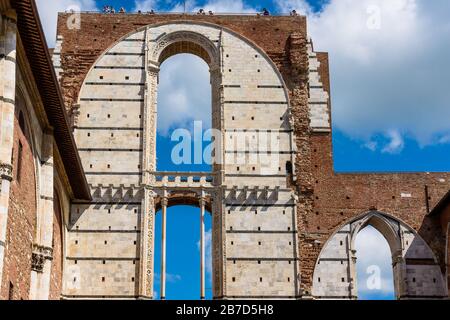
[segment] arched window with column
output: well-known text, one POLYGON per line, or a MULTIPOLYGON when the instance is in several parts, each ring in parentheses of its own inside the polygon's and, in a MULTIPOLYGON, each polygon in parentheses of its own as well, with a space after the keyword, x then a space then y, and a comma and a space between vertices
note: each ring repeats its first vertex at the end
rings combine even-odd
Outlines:
POLYGON ((446 292, 442 273, 432 250, 416 231, 395 217, 382 212, 372 211, 353 219, 342 226, 333 234, 325 244, 321 251, 314 270, 312 294, 316 299, 387 299, 434 298, 439 299, 446 296, 446 292), (358 271, 358 262, 359 258, 362 263, 358 271), (376 262, 370 265, 370 260, 376 262), (364 233, 369 232, 369 236, 364 233), (368 277, 363 276, 368 273, 368 277))

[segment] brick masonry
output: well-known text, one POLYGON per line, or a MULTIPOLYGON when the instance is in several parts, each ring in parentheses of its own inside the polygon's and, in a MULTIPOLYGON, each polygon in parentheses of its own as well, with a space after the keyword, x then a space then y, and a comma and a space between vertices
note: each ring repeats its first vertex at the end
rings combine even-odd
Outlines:
MULTIPOLYGON (((361 215, 380 211, 405 226, 405 232, 414 232, 417 241, 424 240, 441 271, 445 275, 445 237, 436 237, 438 230, 437 222, 427 214, 450 188, 450 173, 362 174, 336 174, 333 169, 330 91, 328 57, 327 53, 315 53, 307 35, 305 17, 209 16, 160 15, 106 15, 81 13, 81 30, 70 30, 67 25, 68 14, 60 14, 58 21, 58 47, 53 54, 60 78, 66 106, 77 118, 76 127, 85 122, 88 105, 96 120, 108 124, 104 104, 93 101, 84 102, 79 99, 108 98, 93 95, 103 93, 102 89, 94 90, 82 84, 101 75, 92 66, 105 66, 109 64, 143 66, 141 57, 112 57, 103 53, 136 50, 141 53, 143 48, 117 42, 128 34, 130 39, 144 40, 144 34, 132 33, 145 26, 168 25, 167 32, 179 30, 176 26, 185 23, 196 26, 193 30, 205 34, 212 39, 217 39, 217 30, 209 30, 204 23, 221 26, 252 42, 270 58, 262 70, 273 63, 281 74, 287 91, 295 139, 295 176, 289 185, 295 195, 295 215, 298 251, 292 258, 299 258, 299 288, 286 284, 279 287, 273 285, 258 287, 246 272, 255 267, 251 262, 237 270, 231 261, 222 272, 222 290, 215 292, 216 297, 226 296, 225 290, 230 297, 251 296, 309 297, 313 295, 313 278, 319 256, 326 243, 336 232, 361 215), (248 282, 232 284, 234 278, 249 278, 248 282)), ((93 210, 93 206, 73 206, 71 229, 89 227, 93 215, 99 214, 99 220, 94 221, 96 234, 71 230, 76 237, 71 237, 70 275, 87 269, 89 273, 80 273, 83 281, 92 283, 92 287, 71 285, 68 296, 117 296, 134 297, 138 294, 131 278, 138 277, 135 260, 139 258, 138 251, 130 243, 138 242, 135 209, 141 216, 139 200, 134 206, 111 207, 131 229, 127 233, 115 231, 114 220, 106 218, 108 207, 93 210), (102 246, 103 240, 114 245, 112 252, 122 252, 104 267, 101 256, 92 256, 105 250, 102 246), (124 269, 123 279, 103 280, 102 274, 108 275, 117 268, 124 269), (96 240, 99 252, 80 246, 80 241, 92 244, 96 240), (114 231, 108 234, 108 225, 114 231), (76 256, 80 258, 75 267, 76 256)), ((85 168, 98 166, 105 175, 89 178, 92 184, 141 184, 139 177, 108 177, 106 165, 110 160, 92 151, 81 149, 85 168)), ((105 145, 141 149, 142 141, 118 135, 113 143, 102 134, 93 133, 92 140, 105 145)), ((138 170, 139 159, 129 152, 115 158, 118 168, 127 171, 138 170)), ((257 218, 256 222, 236 220, 231 217, 223 224, 226 229, 233 220, 233 226, 254 227, 263 221, 257 218)), ((128 113, 135 123, 125 120, 119 126, 136 126, 139 132, 145 130, 138 118, 139 111, 128 113)), ((139 99, 144 93, 138 89, 122 89, 113 94, 139 99)), ((234 254, 229 242, 236 235, 230 234, 223 250, 233 256, 255 250, 253 246, 248 251, 243 243, 238 254, 234 254)), ((80 148, 94 148, 86 137, 76 129, 75 133, 80 148)), ((251 122, 243 121, 233 124, 228 118, 230 129, 251 128, 251 122)), ((256 79, 250 72, 248 78, 234 78, 232 73, 223 75, 224 79, 241 82, 256 79)), ((242 188, 242 180, 231 178, 224 186, 242 188)), ((237 60, 230 63, 230 70, 242 69, 245 74, 245 68, 237 60)), ((117 113, 130 109, 127 103, 139 105, 139 101, 121 103, 117 113)), ((257 112, 259 106, 252 106, 248 114, 238 114, 238 120, 257 112)), ((265 265, 261 273, 270 275, 276 265, 265 265)), ((271 119, 256 119, 261 122, 258 127, 277 125, 269 123, 271 119)), ((104 71, 103 76, 117 81, 113 71, 104 71)), ((283 266, 287 273, 280 277, 292 279, 297 276, 283 266)), ((130 71, 139 81, 144 79, 141 71, 130 71)), ((245 243, 258 241, 249 237, 236 237, 245 243)), ((270 182, 283 187, 286 177, 270 182)), ((225 118, 237 112, 230 108, 225 110, 225 118)), ((404 289, 414 297, 414 288, 404 289)), ((229 43, 231 47, 240 41, 236 39, 229 43)), ((243 54, 248 54, 254 49, 245 49, 243 54)), ((233 167, 227 167, 230 173, 235 174, 233 167)), ((282 250, 273 252, 272 255, 281 254, 282 250)), ((105 200, 102 194, 96 201, 105 200)), ((244 172, 252 169, 243 167, 244 172)))
POLYGON ((57 191, 54 191, 55 198, 53 204, 54 208, 53 213, 53 256, 51 269, 50 288, 49 299, 54 300, 58 300, 61 298, 63 278, 63 263, 64 259, 63 244, 63 235, 64 229, 62 218, 63 220, 63 212, 61 208, 61 199, 57 191))
POLYGON ((36 182, 34 160, 30 140, 29 129, 24 129, 29 132, 23 132, 19 125, 19 112, 25 112, 22 98, 17 104, 14 122, 14 138, 13 161, 15 170, 13 172, 13 180, 11 184, 10 201, 7 229, 7 236, 1 294, 1 299, 28 299, 31 285, 31 271, 32 249, 36 227, 36 182), (18 177, 19 157, 19 142, 22 146, 22 151, 20 173, 20 178, 18 177), (10 291, 10 283, 13 287, 10 291))

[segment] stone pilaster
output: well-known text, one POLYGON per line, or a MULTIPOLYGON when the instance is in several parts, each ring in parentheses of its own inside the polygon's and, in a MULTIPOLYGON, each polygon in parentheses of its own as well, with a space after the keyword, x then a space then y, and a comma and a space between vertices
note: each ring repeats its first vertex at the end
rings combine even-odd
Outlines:
POLYGON ((141 223, 140 255, 140 267, 139 290, 139 299, 153 299, 153 280, 154 274, 153 270, 154 266, 154 236, 155 204, 156 193, 149 188, 145 188, 144 193, 144 198, 142 202, 141 223))
POLYGON ((15 92, 16 84, 16 37, 17 31, 15 11, 9 10, 0 13, 1 18, 0 21, 0 279, 2 279, 3 271, 4 254, 6 243, 6 235, 9 204, 10 183, 12 180, 13 170, 11 161, 12 157, 14 126, 15 92))
POLYGON ((408 286, 406 274, 406 262, 403 256, 402 250, 395 252, 392 254, 393 270, 393 274, 395 291, 397 299, 400 299, 408 293, 408 286))
POLYGON ((48 299, 50 287, 51 267, 53 248, 53 220, 54 216, 53 189, 54 174, 53 153, 53 129, 47 129, 44 133, 41 149, 41 183, 39 189, 38 214, 38 222, 37 233, 33 253, 33 265, 31 279, 31 291, 30 296, 34 299, 44 300, 48 299))
POLYGON ((154 183, 154 177, 153 173, 156 169, 156 132, 157 110, 157 85, 158 81, 159 67, 156 62, 149 61, 149 51, 151 45, 149 39, 149 31, 146 29, 145 41, 146 45, 145 56, 145 83, 144 100, 143 147, 144 152, 142 157, 143 183, 147 185, 154 183))

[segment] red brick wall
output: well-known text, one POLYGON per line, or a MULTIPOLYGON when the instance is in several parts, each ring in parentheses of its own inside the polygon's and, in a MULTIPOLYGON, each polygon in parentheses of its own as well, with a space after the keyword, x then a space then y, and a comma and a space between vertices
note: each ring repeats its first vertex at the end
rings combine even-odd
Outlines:
POLYGON ((156 15, 143 14, 139 15, 110 15, 90 13, 81 14, 81 30, 67 28, 67 22, 72 15, 60 12, 58 22, 58 35, 64 35, 62 48, 63 56, 61 63, 64 70, 62 81, 63 93, 66 104, 69 108, 76 101, 82 83, 88 71, 100 54, 121 38, 135 30, 147 25, 169 22, 192 21, 213 23, 230 29, 242 35, 255 42, 282 66, 286 46, 291 32, 297 32, 306 35, 306 18, 301 16, 293 17, 284 17, 262 16, 258 17, 254 15, 243 16, 175 15, 160 14, 156 15))
POLYGON ((51 277, 49 299, 53 300, 57 300, 61 298, 62 284, 63 251, 62 220, 62 216, 60 204, 60 200, 56 190, 54 192, 54 205, 53 228, 53 256, 51 272, 51 277))
POLYGON ((13 156, 14 178, 11 184, 7 229, 5 258, 4 263, 4 269, 0 297, 2 299, 8 299, 10 283, 14 285, 13 295, 12 299, 28 299, 30 291, 31 265, 32 255, 32 246, 36 230, 36 184, 34 160, 30 143, 29 136, 20 130, 18 118, 19 110, 23 109, 20 103, 21 99, 17 99, 16 114, 14 125, 14 145, 13 156), (17 180, 18 165, 19 161, 18 156, 19 140, 23 145, 22 157, 21 174, 20 181, 17 180))

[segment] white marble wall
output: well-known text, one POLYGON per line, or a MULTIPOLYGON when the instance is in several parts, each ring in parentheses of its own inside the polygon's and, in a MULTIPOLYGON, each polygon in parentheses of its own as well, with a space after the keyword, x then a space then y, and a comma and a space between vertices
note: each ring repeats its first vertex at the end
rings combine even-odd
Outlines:
MULTIPOLYGON (((292 132, 289 123, 289 107, 281 77, 268 58, 248 42, 228 31, 202 24, 178 23, 148 28, 149 56, 150 61, 161 39, 174 32, 194 33, 205 37, 220 54, 212 59, 220 62, 221 79, 217 84, 223 92, 223 105, 214 110, 223 114, 223 132, 234 137, 225 140, 224 150, 226 154, 224 184, 227 189, 238 187, 238 194, 247 187, 270 188, 269 197, 254 201, 255 206, 249 206, 249 199, 228 201, 217 207, 232 213, 224 215, 226 230, 221 230, 226 246, 224 266, 226 274, 222 294, 226 296, 269 297, 296 297, 297 255, 295 245, 295 215, 292 204, 292 192, 287 186, 286 163, 293 160, 292 132), (241 139, 240 132, 245 129, 252 137, 258 130, 271 131, 276 137, 276 143, 268 148, 251 141, 245 146, 233 146, 231 139, 241 139), (270 164, 248 163, 250 155, 259 153, 266 154, 272 152, 270 164), (244 164, 235 165, 236 150, 244 154, 244 164), (247 147, 251 149, 252 154, 245 154, 247 147), (233 227, 238 233, 230 232, 229 227, 233 227), (258 258, 264 260, 258 265, 258 258), (235 264, 233 258, 240 259, 235 264)), ((145 74, 145 31, 138 31, 122 40, 101 56, 87 76, 80 94, 80 114, 75 135, 88 180, 93 185, 139 184, 143 182, 139 174, 144 166, 142 162, 144 146, 142 136, 152 131, 144 127, 144 103, 150 109, 152 97, 145 98, 145 81, 149 81, 145 74)), ((76 257, 79 261, 73 270, 80 270, 80 282, 65 293, 69 296, 136 296, 130 277, 134 267, 121 263, 120 276, 115 277, 111 275, 114 258, 133 257, 139 260, 139 252, 133 243, 137 238, 133 230, 139 231, 138 217, 133 214, 134 207, 111 205, 107 203, 72 206, 71 230, 69 234, 68 263, 72 263, 76 257), (111 285, 95 282, 105 274, 111 285), (109 256, 105 265, 91 258, 109 256), (95 279, 89 284, 86 272, 95 279), (127 230, 131 233, 120 233, 113 230, 127 230)), ((65 275, 70 283, 73 274, 69 272, 65 275)))

